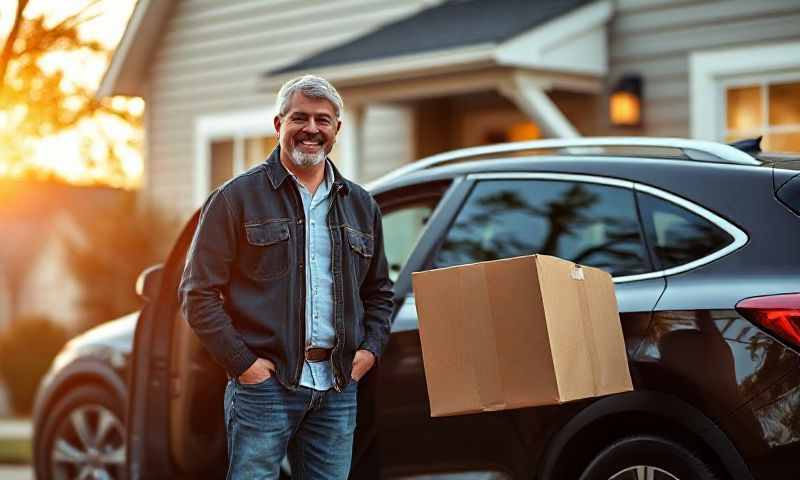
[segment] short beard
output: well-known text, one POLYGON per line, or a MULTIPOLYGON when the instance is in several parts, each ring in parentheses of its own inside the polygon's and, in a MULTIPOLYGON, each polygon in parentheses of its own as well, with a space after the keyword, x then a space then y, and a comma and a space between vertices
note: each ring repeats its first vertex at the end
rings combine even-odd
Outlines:
POLYGON ((293 147, 291 157, 295 165, 304 168, 309 168, 317 165, 326 159, 326 153, 322 148, 317 154, 309 154, 301 152, 299 149, 293 147))

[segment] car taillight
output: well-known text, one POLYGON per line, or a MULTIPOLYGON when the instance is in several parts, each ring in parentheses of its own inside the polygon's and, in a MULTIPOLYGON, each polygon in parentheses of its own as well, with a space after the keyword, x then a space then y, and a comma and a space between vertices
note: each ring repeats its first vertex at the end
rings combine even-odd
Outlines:
POLYGON ((736 309, 741 315, 796 347, 800 346, 800 293, 785 294, 748 298, 737 303, 736 309))

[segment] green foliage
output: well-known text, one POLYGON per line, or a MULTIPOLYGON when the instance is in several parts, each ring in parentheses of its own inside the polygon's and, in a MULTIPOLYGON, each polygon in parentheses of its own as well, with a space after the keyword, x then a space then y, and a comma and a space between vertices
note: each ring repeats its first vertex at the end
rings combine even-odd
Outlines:
POLYGON ((12 407, 18 414, 27 415, 31 413, 35 394, 40 382, 56 355, 67 341, 68 333, 64 328, 45 317, 31 316, 16 319, 0 333, 0 375, 8 391, 12 407))
POLYGON ((179 224, 157 207, 140 205, 135 194, 126 192, 109 205, 98 205, 91 219, 86 219, 80 224, 86 238, 79 240, 65 238, 69 268, 81 284, 82 292, 81 306, 85 323, 80 327, 88 328, 131 312, 141 307, 141 299, 135 294, 135 281, 145 268, 158 263, 163 263, 170 247, 176 238, 179 224))

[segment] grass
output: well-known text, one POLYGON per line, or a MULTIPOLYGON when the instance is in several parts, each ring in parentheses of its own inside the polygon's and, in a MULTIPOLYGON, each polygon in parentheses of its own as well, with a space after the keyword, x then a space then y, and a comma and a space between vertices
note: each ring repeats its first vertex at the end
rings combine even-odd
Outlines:
POLYGON ((0 439, 0 464, 30 464, 32 460, 32 447, 30 439, 0 439))

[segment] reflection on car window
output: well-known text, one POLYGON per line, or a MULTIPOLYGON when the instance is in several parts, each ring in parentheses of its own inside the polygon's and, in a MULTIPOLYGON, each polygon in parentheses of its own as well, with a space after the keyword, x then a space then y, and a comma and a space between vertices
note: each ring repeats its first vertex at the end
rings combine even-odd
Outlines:
POLYGON ((616 276, 645 273, 649 267, 639 228, 633 193, 625 188, 587 183, 544 180, 492 180, 478 183, 454 222, 436 258, 435 268, 537 253, 553 255, 585 265, 601 268, 616 276))
POLYGON ((706 256, 724 247, 733 241, 732 237, 726 232, 709 221, 698 215, 672 203, 654 196, 639 192, 638 198, 647 237, 653 248, 654 253, 662 269, 678 266, 706 256))
POLYGON ((400 271, 407 261, 435 206, 430 203, 409 205, 388 212, 383 215, 383 229, 385 250, 389 269, 389 275, 392 281, 396 281, 400 271))

